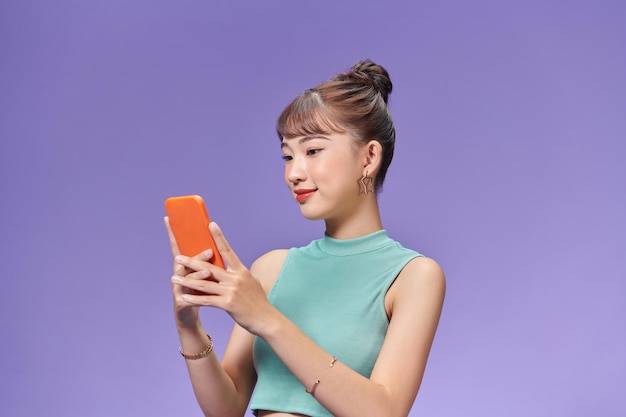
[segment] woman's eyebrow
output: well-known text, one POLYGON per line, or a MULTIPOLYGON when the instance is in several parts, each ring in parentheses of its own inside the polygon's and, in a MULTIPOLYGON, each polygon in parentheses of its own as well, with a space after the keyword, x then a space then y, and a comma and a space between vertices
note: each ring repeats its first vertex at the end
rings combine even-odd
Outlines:
MULTIPOLYGON (((305 143, 308 141, 315 139, 320 139, 329 140, 331 139, 326 136, 318 134, 314 134, 312 135, 307 135, 299 139, 298 143, 301 144, 305 143)), ((288 143, 284 140, 281 143, 281 149, 287 147, 289 147, 288 143)))

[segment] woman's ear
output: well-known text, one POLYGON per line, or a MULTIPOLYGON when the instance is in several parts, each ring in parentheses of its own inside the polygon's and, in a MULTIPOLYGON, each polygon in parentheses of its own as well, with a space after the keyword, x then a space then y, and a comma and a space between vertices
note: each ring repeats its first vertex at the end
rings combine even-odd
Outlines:
POLYGON ((375 177, 378 171, 382 161, 382 145, 376 140, 371 140, 365 145, 364 150, 365 161, 363 169, 368 172, 369 176, 375 177))

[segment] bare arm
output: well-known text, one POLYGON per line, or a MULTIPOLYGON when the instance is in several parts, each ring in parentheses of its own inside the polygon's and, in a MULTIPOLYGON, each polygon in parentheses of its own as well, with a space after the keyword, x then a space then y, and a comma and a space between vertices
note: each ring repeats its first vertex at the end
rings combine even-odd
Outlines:
MULTIPOLYGON (((231 366, 227 366, 219 361, 214 352, 207 357, 196 360, 186 360, 189 375, 197 401, 205 416, 215 417, 219 416, 234 417, 240 417, 244 415, 254 386, 255 378, 251 360, 251 344, 247 340, 246 331, 235 325, 224 358, 229 357, 231 366)), ((182 349, 186 352, 200 352, 207 346, 208 340, 200 325, 197 331, 179 331, 182 349), (185 346, 199 346, 195 351, 185 346)))
MULTIPOLYGON (((239 417, 245 414, 256 380, 256 375, 252 360, 252 348, 254 336, 240 326, 235 324, 221 363, 213 351, 209 356, 199 359, 185 360, 196 398, 205 416, 218 417, 239 417)), ((203 270, 199 273, 176 263, 172 280, 176 323, 182 350, 188 353, 202 352, 210 343, 199 317, 198 306, 185 299, 187 295, 191 294, 191 290, 181 285, 181 280, 195 281, 204 280, 211 277, 203 270)), ((267 280, 271 283, 272 275, 277 276, 279 264, 284 257, 280 251, 275 251, 261 258, 251 269, 258 269, 259 275, 268 276, 267 280)), ((169 236, 173 257, 180 255, 167 218, 165 223, 169 236)), ((205 263, 214 255, 209 251, 192 258, 196 261, 205 263)))
POLYGON ((434 261, 424 258, 416 258, 407 265, 401 273, 387 295, 391 314, 389 330, 371 377, 366 378, 339 362, 331 363, 332 356, 317 345, 307 336, 268 302, 266 296, 259 291, 260 283, 239 261, 218 228, 212 225, 212 231, 219 250, 229 267, 227 271, 218 270, 206 264, 186 258, 178 258, 179 262, 186 267, 195 270, 210 269, 215 281, 197 280, 186 281, 185 285, 212 295, 204 296, 187 296, 188 302, 218 307, 228 312, 242 327, 264 339, 299 380, 305 388, 315 388, 312 395, 336 417, 386 416, 391 417, 405 417, 409 411, 419 388, 441 311, 445 289, 445 279, 442 271, 434 261))
POLYGON ((261 334, 305 387, 310 389, 319 380, 313 393, 316 399, 336 417, 374 416, 404 417, 408 415, 420 385, 440 315, 445 291, 445 278, 440 268, 433 260, 418 257, 407 265, 394 284, 388 295, 392 314, 388 333, 370 379, 364 377, 337 361, 331 366, 331 355, 320 348, 290 322, 283 317, 275 317, 274 325, 261 334))

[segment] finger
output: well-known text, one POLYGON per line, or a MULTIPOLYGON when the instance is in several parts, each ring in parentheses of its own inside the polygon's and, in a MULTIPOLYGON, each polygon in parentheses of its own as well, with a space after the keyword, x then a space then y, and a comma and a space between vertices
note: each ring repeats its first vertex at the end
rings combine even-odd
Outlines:
POLYGON ((212 258, 214 254, 212 249, 208 249, 202 252, 201 252, 193 257, 191 258, 193 259, 207 262, 212 258))
POLYGON ((194 290, 191 289, 185 286, 184 286, 182 282, 177 281, 175 277, 182 278, 184 277, 177 275, 176 274, 171 277, 171 281, 174 298, 177 300, 180 300, 181 296, 185 294, 194 293, 194 290))
POLYGON ((170 246, 171 248, 172 256, 175 257, 180 254, 180 250, 179 249, 170 224, 168 216, 164 216, 164 221, 168 234, 170 246))
POLYGON ((187 269, 187 274, 199 271, 206 270, 212 271, 213 269, 218 268, 206 261, 204 261, 195 257, 191 258, 183 255, 179 255, 174 258, 175 263, 187 269))
MULTIPOLYGON (((183 265, 175 261, 178 258, 173 258, 175 259, 174 268, 174 274, 180 276, 188 276, 196 271, 183 265)), ((186 259, 204 261, 208 262, 213 256, 213 251, 209 249, 198 254, 191 258, 186 259)), ((180 256, 182 255, 177 255, 180 256)))
POLYGON ((199 280, 203 280, 212 279, 214 282, 215 280, 212 276, 211 272, 207 269, 203 269, 195 272, 190 273, 184 277, 186 278, 184 279, 199 280))
MULTIPOLYGON (((169 217, 165 215, 164 220, 165 226, 167 231, 170 245, 171 251, 173 257, 180 255, 180 252, 169 221, 169 217)), ((181 276, 185 276, 189 271, 186 271, 184 267, 175 263, 173 269, 174 274, 181 276)))
POLYGON ((243 265, 235 253, 226 239, 223 233, 219 227, 215 222, 211 222, 209 226, 210 231, 215 241, 218 250, 227 266, 232 269, 238 269, 243 265))
POLYGON ((180 299, 185 303, 190 306, 205 306, 214 307, 218 306, 219 300, 219 296, 215 295, 209 295, 187 294, 183 294, 180 299))
MULTIPOLYGON (((194 290, 201 293, 209 295, 221 295, 224 289, 220 284, 212 280, 202 279, 197 279, 185 278, 175 275, 171 279, 172 283, 185 289, 190 290, 194 290)), ((188 291, 182 291, 181 294, 188 294, 188 291)))

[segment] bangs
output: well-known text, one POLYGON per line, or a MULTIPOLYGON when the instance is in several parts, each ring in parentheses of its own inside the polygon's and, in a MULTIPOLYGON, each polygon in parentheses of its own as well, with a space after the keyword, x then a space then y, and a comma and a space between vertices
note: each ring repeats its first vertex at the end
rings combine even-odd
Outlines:
POLYGON ((338 119, 328 107, 324 105, 320 97, 319 93, 313 90, 309 90, 293 101, 282 113, 277 122, 277 132, 280 138, 290 139, 295 137, 319 134, 340 133, 345 133, 346 129, 339 124, 336 120, 338 119))

